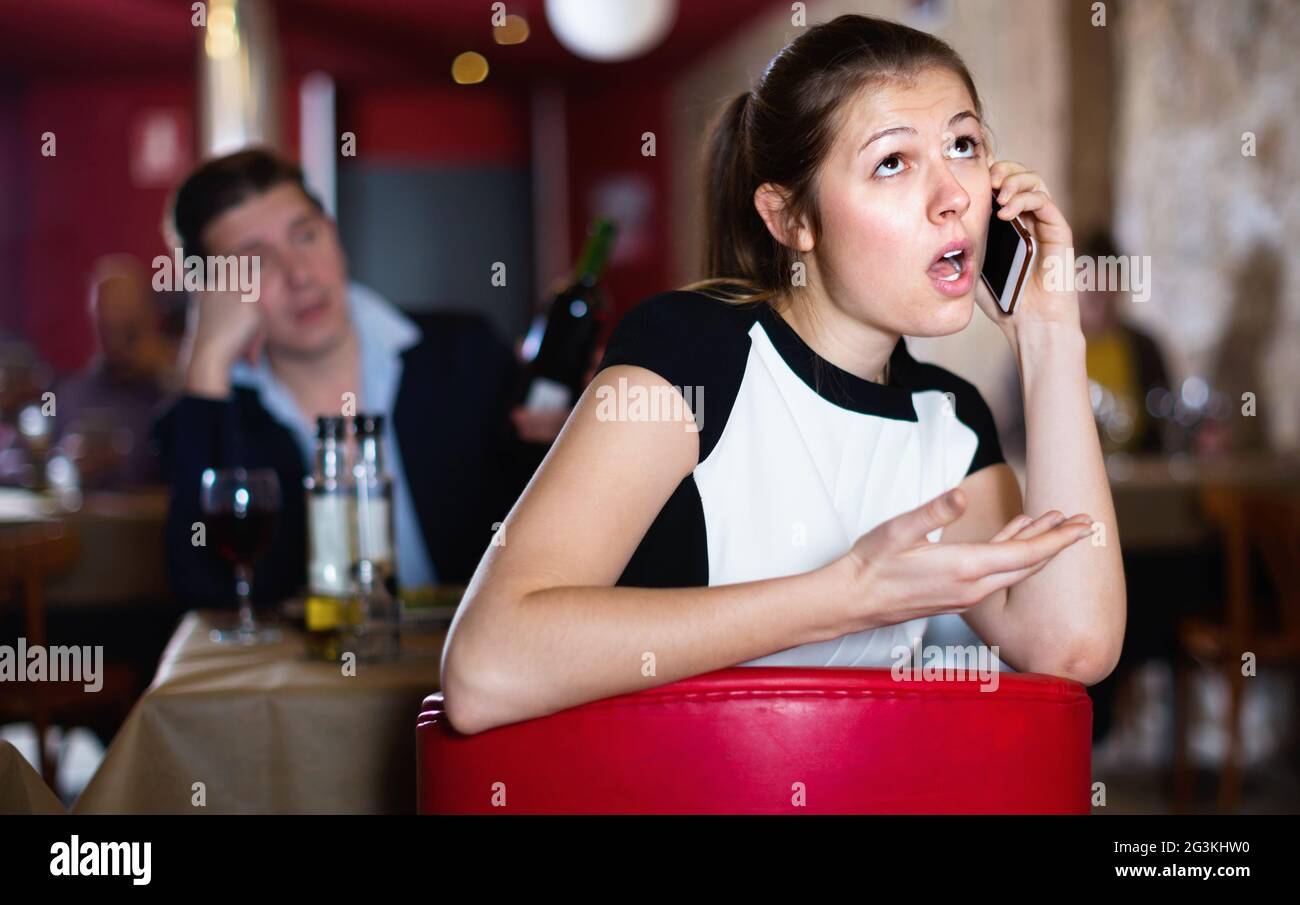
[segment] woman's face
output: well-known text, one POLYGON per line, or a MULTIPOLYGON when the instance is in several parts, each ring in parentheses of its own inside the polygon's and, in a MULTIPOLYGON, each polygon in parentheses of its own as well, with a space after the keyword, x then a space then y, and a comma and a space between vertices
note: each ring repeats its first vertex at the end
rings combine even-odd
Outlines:
POLYGON ((857 319, 892 333, 920 336, 952 334, 970 323, 992 201, 986 138, 962 79, 945 69, 929 69, 908 83, 892 81, 865 88, 841 110, 841 126, 820 173, 818 190, 822 227, 813 249, 817 277, 834 305, 857 319), (961 246, 960 277, 955 264, 941 259, 944 253, 961 246))

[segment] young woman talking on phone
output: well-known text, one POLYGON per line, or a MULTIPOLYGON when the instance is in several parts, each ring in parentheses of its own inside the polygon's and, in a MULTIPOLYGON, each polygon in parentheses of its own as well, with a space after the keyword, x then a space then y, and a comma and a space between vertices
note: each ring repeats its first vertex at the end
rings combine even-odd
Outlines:
POLYGON ((890 666, 893 648, 913 645, 931 616, 957 612, 1012 667, 1094 684, 1106 676, 1118 660, 1125 624, 1125 588, 1115 518, 1089 401, 1084 344, 1074 292, 1048 291, 1042 262, 1070 248, 1072 231, 1038 175, 1017 162, 989 160, 979 96, 965 65, 947 43, 896 23, 844 15, 807 31, 777 54, 754 89, 728 104, 709 146, 706 177, 709 281, 643 301, 618 324, 598 373, 477 569, 444 649, 442 680, 452 725, 470 733, 733 665, 890 666), (1024 391, 1028 469, 1026 499, 1001 453, 990 412, 972 384, 910 356, 902 337, 952 335, 970 324, 976 304, 997 323, 1016 357, 1024 391), (1005 217, 1021 216, 1039 248, 1034 271, 1012 316, 1003 315, 978 278, 995 190, 1005 217), (633 403, 680 392, 692 407, 677 421, 633 403))

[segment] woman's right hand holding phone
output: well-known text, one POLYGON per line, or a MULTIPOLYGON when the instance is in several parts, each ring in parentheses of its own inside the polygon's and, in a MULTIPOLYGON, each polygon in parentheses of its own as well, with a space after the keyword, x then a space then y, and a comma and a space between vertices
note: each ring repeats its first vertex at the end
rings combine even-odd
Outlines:
POLYGON ((847 620, 861 631, 947 613, 960 613, 999 590, 1015 584, 1042 569, 1058 553, 1092 533, 1092 517, 1082 513, 1069 518, 1054 509, 1036 518, 1023 514, 1016 516, 986 543, 931 543, 926 535, 957 520, 965 510, 964 493, 956 489, 881 524, 857 540, 852 549, 830 567, 840 571, 850 609, 847 620))

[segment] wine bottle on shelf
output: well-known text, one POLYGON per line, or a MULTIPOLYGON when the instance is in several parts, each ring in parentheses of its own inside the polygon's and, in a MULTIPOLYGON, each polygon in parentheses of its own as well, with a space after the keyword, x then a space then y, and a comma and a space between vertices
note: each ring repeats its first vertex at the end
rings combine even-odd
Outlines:
POLYGON ((345 418, 322 416, 317 418, 316 450, 314 472, 303 481, 306 490, 309 534, 308 575, 308 595, 305 607, 305 636, 308 655, 315 659, 337 660, 341 652, 340 636, 349 602, 354 592, 354 583, 352 578, 354 502, 347 466, 347 436, 345 418))
POLYGON ((569 408, 585 387, 584 378, 592 363, 591 359, 608 305, 599 282, 610 257, 616 233, 615 223, 605 217, 593 222, 571 283, 535 316, 523 344, 522 355, 525 363, 516 402, 530 409, 569 408))

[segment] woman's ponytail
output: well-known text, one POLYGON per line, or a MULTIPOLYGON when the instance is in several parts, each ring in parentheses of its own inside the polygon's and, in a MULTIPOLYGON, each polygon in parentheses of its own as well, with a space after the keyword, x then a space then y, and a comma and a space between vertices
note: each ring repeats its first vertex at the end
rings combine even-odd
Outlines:
POLYGON ((726 106, 715 123, 708 146, 704 170, 704 186, 706 238, 703 265, 704 273, 717 277, 747 283, 755 279, 753 248, 755 222, 760 229, 765 229, 753 205, 754 183, 752 159, 749 143, 749 118, 751 106, 754 102, 751 91, 739 95, 726 106))

